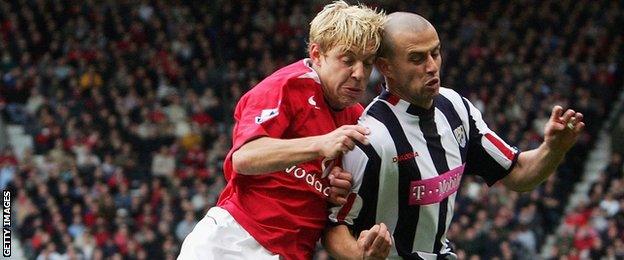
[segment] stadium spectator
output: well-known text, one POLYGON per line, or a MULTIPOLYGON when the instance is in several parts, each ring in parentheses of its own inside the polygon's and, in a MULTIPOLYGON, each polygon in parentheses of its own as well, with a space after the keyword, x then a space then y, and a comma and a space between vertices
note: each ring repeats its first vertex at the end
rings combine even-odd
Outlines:
POLYGON ((562 226, 557 232, 557 239, 558 243, 555 247, 553 258, 570 255, 580 258, 590 258, 595 259, 603 257, 617 258, 623 256, 622 246, 624 231, 624 195, 622 191, 624 172, 621 163, 621 155, 615 150, 610 157, 610 162, 601 173, 597 181, 593 183, 587 195, 588 199, 580 201, 574 209, 566 215, 562 226))
POLYGON ((187 212, 184 216, 184 220, 179 223, 178 224, 176 228, 176 235, 178 239, 178 240, 182 241, 193 229, 197 223, 197 221, 195 221, 193 212, 187 212))

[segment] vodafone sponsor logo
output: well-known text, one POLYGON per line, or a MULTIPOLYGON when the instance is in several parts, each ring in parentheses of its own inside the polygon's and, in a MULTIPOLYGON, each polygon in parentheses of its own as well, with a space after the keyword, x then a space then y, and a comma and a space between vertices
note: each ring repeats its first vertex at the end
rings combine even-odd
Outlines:
POLYGON ((320 180, 323 178, 318 178, 317 175, 318 172, 308 172, 304 169, 296 165, 288 168, 284 170, 286 174, 292 175, 296 178, 304 181, 311 186, 316 190, 324 195, 324 196, 329 197, 330 188, 329 185, 324 185, 320 180))

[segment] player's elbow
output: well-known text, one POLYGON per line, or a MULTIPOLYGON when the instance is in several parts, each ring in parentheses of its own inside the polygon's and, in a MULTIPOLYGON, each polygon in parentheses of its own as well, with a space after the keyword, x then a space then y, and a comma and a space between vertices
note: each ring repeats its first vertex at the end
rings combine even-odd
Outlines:
POLYGON ((237 150, 239 151, 235 151, 232 155, 232 162, 233 170, 238 173, 241 174, 253 174, 252 170, 251 161, 248 155, 247 157, 243 151, 237 150))
POLYGON ((535 188, 536 184, 528 183, 522 181, 517 179, 507 177, 502 180, 503 184, 509 189, 516 192, 522 193, 531 191, 535 188))

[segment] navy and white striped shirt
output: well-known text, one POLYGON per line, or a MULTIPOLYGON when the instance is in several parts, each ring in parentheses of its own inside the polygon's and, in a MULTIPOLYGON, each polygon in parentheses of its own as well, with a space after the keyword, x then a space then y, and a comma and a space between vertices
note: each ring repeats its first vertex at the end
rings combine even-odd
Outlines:
POLYGON ((451 89, 441 88, 440 95, 435 97, 432 108, 424 109, 411 104, 385 91, 368 106, 358 123, 371 129, 370 145, 358 145, 354 150, 344 155, 342 163, 345 171, 353 173, 353 186, 346 205, 332 208, 329 217, 331 222, 350 225, 357 237, 361 231, 369 229, 376 223, 384 222, 395 240, 389 258, 417 259, 456 258, 448 244, 446 233, 453 216, 454 203, 463 173, 480 175, 490 186, 504 177, 511 171, 520 151, 508 145, 487 127, 478 110, 467 100, 451 89))

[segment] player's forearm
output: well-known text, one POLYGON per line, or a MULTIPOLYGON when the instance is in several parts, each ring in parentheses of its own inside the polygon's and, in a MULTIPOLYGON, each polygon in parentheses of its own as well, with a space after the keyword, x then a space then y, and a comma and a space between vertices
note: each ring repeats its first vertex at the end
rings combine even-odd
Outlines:
POLYGON ((546 179, 552 174, 553 174, 565 156, 565 153, 552 150, 544 143, 536 149, 521 153, 518 158, 517 164, 509 175, 503 179, 503 183, 509 188, 515 191, 523 192, 532 190, 546 179))
POLYGON ((316 144, 317 137, 311 137, 292 139, 278 139, 266 137, 262 137, 245 144, 232 155, 234 169, 237 173, 251 175, 263 174, 285 169, 296 164, 316 159, 320 156, 319 150, 316 144))
POLYGON ((329 227, 326 230, 322 241, 325 248, 332 257, 336 259, 362 259, 363 252, 358 248, 357 243, 355 239, 351 234, 347 226, 343 225, 337 225, 339 226, 329 227))

